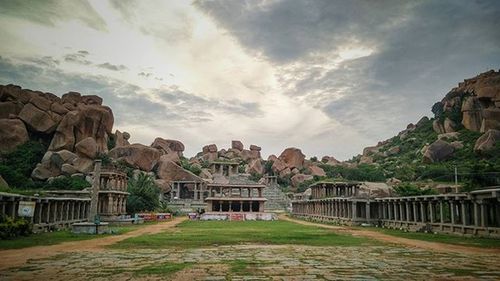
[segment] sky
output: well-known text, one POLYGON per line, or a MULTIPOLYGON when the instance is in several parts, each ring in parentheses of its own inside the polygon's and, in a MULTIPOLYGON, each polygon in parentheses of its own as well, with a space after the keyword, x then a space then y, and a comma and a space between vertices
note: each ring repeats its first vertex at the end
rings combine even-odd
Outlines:
POLYGON ((251 144, 262 146, 262 155, 279 154, 287 147, 299 147, 308 157, 329 155, 344 161, 360 153, 363 148, 393 136, 425 115, 431 116, 430 107, 461 81, 488 70, 500 68, 500 1, 464 0, 408 1, 260 0, 248 1, 226 0, 195 1, 75 0, 59 1, 17 0, 0 0, 0 84, 16 84, 22 87, 61 95, 70 91, 99 95, 113 111, 115 118, 114 129, 131 133, 131 142, 149 145, 157 137, 180 140, 186 145, 185 156, 194 156, 206 144, 215 143, 220 148, 229 148, 232 140, 241 140, 247 148, 251 144))

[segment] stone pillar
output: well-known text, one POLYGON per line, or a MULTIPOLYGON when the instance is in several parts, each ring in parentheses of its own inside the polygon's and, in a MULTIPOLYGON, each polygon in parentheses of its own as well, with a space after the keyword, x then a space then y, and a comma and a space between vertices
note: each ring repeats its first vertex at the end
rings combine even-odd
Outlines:
POLYGON ((358 202, 354 201, 352 203, 352 218, 353 220, 357 218, 357 203, 358 202))
POLYGON ((407 201, 403 202, 405 203, 406 214, 405 218, 406 222, 409 222, 411 218, 410 211, 409 202, 407 201))
POLYGON ((421 222, 425 223, 427 219, 426 216, 426 211, 425 202, 421 201, 420 204, 421 218, 421 222))
POLYGON ((371 219, 371 213, 370 206, 370 202, 368 202, 370 201, 366 202, 366 219, 368 223, 371 219))
POLYGON ((389 210, 388 219, 391 220, 392 220, 393 216, 393 210, 394 210, 392 206, 392 202, 388 202, 388 212, 389 210))
POLYGON ((487 216, 485 202, 483 201, 482 201, 478 203, 480 203, 481 220, 481 227, 485 227, 487 226, 487 222, 486 218, 487 216))
POLYGON ((197 201, 198 199, 198 185, 195 181, 194 186, 194 200, 197 201))
POLYGON ((449 205, 450 203, 450 208, 451 222, 452 226, 455 225, 456 221, 455 223, 455 204, 453 200, 450 200, 449 205))
POLYGON ((402 218, 404 218, 403 214, 404 214, 403 206, 403 202, 401 201, 398 202, 399 208, 399 220, 401 221, 405 220, 402 218))
POLYGON ((387 202, 383 202, 381 203, 382 205, 382 218, 385 220, 387 218, 386 203, 387 202))
POLYGON ((461 208, 461 219, 462 225, 466 226, 467 224, 467 218, 465 204, 466 203, 463 199, 461 202, 460 200, 461 208))
POLYGON ((91 199, 91 204, 90 211, 88 219, 91 223, 94 219, 94 218, 98 213, 99 188, 100 180, 101 164, 101 160, 95 160, 94 163, 94 170, 92 186, 91 199))
POLYGON ((416 222, 418 221, 418 217, 417 208, 416 202, 415 201, 411 203, 413 203, 413 221, 416 222))
POLYGON ((434 219, 435 213, 435 209, 434 202, 432 201, 429 202, 430 212, 430 222, 433 223, 435 222, 435 217, 434 219))
POLYGON ((480 224, 479 219, 479 204, 476 202, 472 203, 474 204, 474 224, 477 228, 480 224))

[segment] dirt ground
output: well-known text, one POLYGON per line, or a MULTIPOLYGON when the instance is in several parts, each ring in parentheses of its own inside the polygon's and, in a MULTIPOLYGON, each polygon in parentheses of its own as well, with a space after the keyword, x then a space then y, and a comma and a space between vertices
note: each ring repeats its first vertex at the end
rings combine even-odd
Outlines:
POLYGON ((44 246, 38 246, 20 249, 4 250, 0 251, 0 270, 25 264, 28 259, 37 259, 46 258, 63 253, 87 251, 99 251, 104 249, 104 246, 110 245, 129 238, 147 234, 153 234, 161 232, 178 224, 187 219, 186 217, 177 217, 170 221, 142 227, 138 229, 121 235, 111 236, 89 240, 66 242, 60 244, 44 246))
POLYGON ((291 218, 284 215, 278 217, 282 220, 292 221, 299 224, 319 227, 334 230, 340 233, 348 233, 356 236, 360 236, 369 238, 388 243, 411 247, 419 248, 434 251, 471 254, 500 254, 500 249, 495 249, 481 248, 468 246, 454 245, 436 242, 423 241, 392 236, 375 231, 355 229, 348 227, 328 225, 300 220, 291 218))

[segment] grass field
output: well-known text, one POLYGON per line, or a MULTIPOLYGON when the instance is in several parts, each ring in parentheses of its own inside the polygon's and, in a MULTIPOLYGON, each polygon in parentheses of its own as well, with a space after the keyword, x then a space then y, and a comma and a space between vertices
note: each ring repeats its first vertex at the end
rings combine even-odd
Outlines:
POLYGON ((194 248, 218 245, 251 244, 275 244, 282 245, 286 244, 320 246, 357 246, 365 244, 376 244, 377 242, 363 238, 355 237, 348 235, 337 234, 329 230, 316 227, 301 225, 285 221, 273 221, 269 222, 263 221, 229 222, 221 221, 187 221, 168 231, 157 234, 139 236, 127 239, 110 246, 114 248, 122 248, 126 249, 133 248, 194 248))
POLYGON ((17 249, 36 246, 51 245, 57 244, 70 241, 77 241, 88 240, 92 239, 99 238, 111 235, 119 235, 136 229, 146 224, 142 224, 140 225, 131 225, 116 227, 111 227, 113 234, 94 235, 86 234, 74 234, 69 230, 58 231, 35 234, 28 236, 23 236, 14 238, 16 239, 6 240, 0 240, 0 249, 4 250, 7 249, 17 249))

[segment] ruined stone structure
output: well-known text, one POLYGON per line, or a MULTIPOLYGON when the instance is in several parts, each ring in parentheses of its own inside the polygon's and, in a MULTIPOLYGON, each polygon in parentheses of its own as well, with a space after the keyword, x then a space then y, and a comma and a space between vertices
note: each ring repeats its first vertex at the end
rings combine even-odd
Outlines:
POLYGON ((264 212, 264 204, 267 199, 263 197, 263 193, 264 185, 256 184, 249 184, 245 185, 235 184, 208 184, 208 189, 209 197, 206 198, 207 208, 207 212, 264 212))
MULTIPOLYGON (((17 194, 5 193, 0 193, 0 213, 10 217, 19 217, 18 210, 21 201, 35 202, 34 216, 29 218, 33 224, 33 230, 36 232, 51 229, 57 229, 69 227, 70 225, 81 222, 92 221, 94 216, 91 211, 91 192, 87 190, 78 191, 57 190, 46 192, 46 197, 34 196, 26 196, 17 194)), ((102 221, 113 221, 119 219, 119 216, 126 214, 126 201, 129 194, 126 190, 127 184, 127 178, 126 174, 116 171, 107 169, 103 169, 97 182, 99 185, 97 212, 100 216, 102 221)))
POLYGON ((354 225, 364 223, 368 223, 390 228, 405 229, 411 231, 427 231, 484 236, 500 237, 500 188, 478 190, 467 193, 446 194, 404 197, 385 197, 379 198, 358 194, 360 183, 322 183, 311 186, 312 193, 310 199, 294 200, 292 203, 293 215, 300 218, 343 224, 354 225))
POLYGON ((90 198, 81 198, 77 196, 73 197, 55 197, 51 196, 47 197, 27 196, 16 194, 4 193, 0 193, 0 210, 3 215, 14 218, 19 216, 18 211, 19 205, 21 201, 26 201, 35 202, 34 216, 29 218, 33 224, 33 231, 38 232, 49 229, 57 229, 69 227, 73 223, 86 221, 90 208, 90 198))
POLYGON ((267 200, 264 205, 264 209, 267 211, 281 212, 285 211, 289 211, 291 206, 291 201, 285 193, 284 194, 277 182, 277 176, 265 176, 263 179, 266 186, 263 192, 263 195, 267 200))
POLYGON ((237 162, 214 161, 210 163, 210 170, 212 174, 213 175, 217 175, 228 176, 237 175, 238 173, 238 169, 239 163, 237 162))

